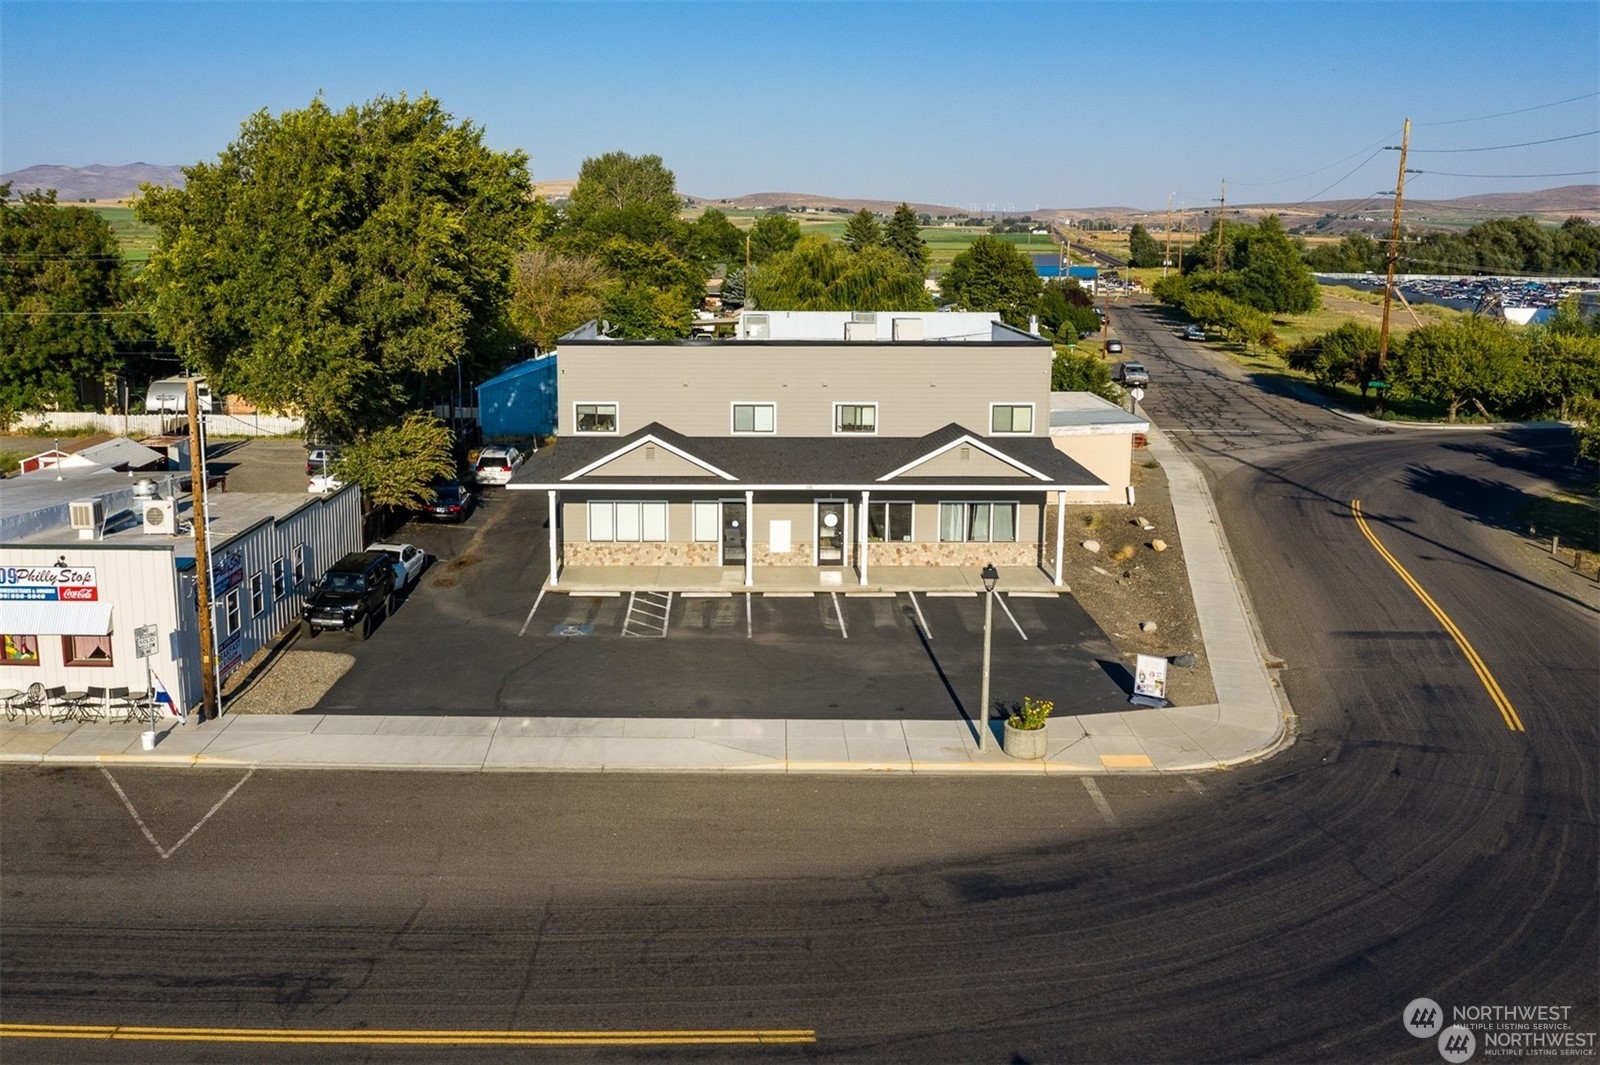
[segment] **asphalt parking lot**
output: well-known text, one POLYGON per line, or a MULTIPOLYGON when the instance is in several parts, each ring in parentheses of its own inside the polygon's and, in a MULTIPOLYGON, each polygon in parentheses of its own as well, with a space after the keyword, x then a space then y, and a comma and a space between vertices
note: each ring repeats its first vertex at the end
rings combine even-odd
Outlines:
MULTIPOLYGON (((944 719, 975 714, 981 692, 982 596, 816 594, 800 597, 740 593, 713 597, 655 594, 580 596, 538 593, 548 569, 543 494, 489 490, 469 522, 459 527, 411 523, 389 539, 415 543, 435 557, 416 587, 365 643, 345 634, 325 634, 301 646, 352 654, 355 663, 314 708, 319 713, 643 717, 944 719)), ((998 595, 994 612, 991 695, 996 703, 1020 702, 1024 695, 1054 699, 1058 715, 1125 709, 1130 681, 1110 642, 1071 596, 1032 598, 998 595)))

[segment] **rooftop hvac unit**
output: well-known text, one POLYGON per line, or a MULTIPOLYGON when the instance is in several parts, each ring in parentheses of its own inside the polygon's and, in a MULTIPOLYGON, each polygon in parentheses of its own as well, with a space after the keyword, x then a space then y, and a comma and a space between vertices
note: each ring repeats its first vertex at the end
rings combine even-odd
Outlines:
POLYGON ((103 499, 98 497, 71 501, 69 505, 71 527, 78 530, 79 539, 94 539, 98 537, 105 523, 105 505, 103 499))
POLYGON ((140 503, 145 534, 174 535, 176 530, 175 511, 174 502, 169 499, 154 499, 140 503))
POLYGON ((920 341, 924 339, 924 321, 920 318, 895 318, 892 322, 893 339, 899 341, 920 341))
POLYGON ((877 339, 877 327, 875 321, 869 322, 852 321, 845 323, 845 341, 871 341, 877 339))

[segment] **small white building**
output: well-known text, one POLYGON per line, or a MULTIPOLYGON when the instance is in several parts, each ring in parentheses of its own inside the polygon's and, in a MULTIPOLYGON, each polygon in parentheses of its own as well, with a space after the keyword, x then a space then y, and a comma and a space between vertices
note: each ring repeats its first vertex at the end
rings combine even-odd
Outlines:
MULTIPOLYGON (((186 707, 199 704, 201 689, 196 562, 189 498, 174 498, 171 479, 139 480, 103 469, 65 468, 0 481, 0 689, 25 690, 34 683, 80 691, 93 687, 146 689, 148 666, 186 707), (147 661, 136 655, 135 630, 146 625, 156 628, 156 652, 147 661)), ((298 619, 301 601, 329 565, 363 545, 359 488, 352 485, 325 497, 299 494, 211 493, 207 506, 218 675, 223 679, 298 619)))
POLYGON ((1067 503, 1131 503, 1131 467, 1136 440, 1141 444, 1150 427, 1149 421, 1089 392, 1051 393, 1050 402, 1049 435, 1054 445, 1104 483, 1104 487, 1070 490, 1064 494, 1067 503))

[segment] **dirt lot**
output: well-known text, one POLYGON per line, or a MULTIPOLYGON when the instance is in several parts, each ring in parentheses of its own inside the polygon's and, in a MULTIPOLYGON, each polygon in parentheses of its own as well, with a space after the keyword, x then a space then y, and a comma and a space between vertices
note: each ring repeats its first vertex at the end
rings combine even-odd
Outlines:
POLYGON ((1131 672, 1136 653, 1172 658, 1185 653, 1194 655, 1194 667, 1169 666, 1168 697, 1178 706, 1215 703, 1215 696, 1169 496, 1165 471, 1145 454, 1136 452, 1133 478, 1138 504, 1133 506, 1068 507, 1065 563, 1073 593, 1122 655, 1131 672), (1091 553, 1082 546, 1087 541, 1097 542, 1100 550, 1091 553), (1156 627, 1147 633, 1139 626, 1152 621, 1156 627), (1158 552, 1152 545, 1159 541, 1167 546, 1158 552))

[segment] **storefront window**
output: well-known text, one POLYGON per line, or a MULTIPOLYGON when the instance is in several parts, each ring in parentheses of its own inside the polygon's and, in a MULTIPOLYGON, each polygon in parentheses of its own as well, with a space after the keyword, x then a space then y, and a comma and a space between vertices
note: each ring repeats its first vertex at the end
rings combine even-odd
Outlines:
POLYGON ((1016 503, 942 503, 940 515, 940 540, 946 542, 1014 542, 1016 538, 1016 503))
POLYGON ((912 504, 908 502, 869 503, 868 512, 868 540, 873 542, 896 541, 908 542, 912 540, 912 504))
POLYGON ((259 572, 252 576, 250 587, 252 616, 258 616, 265 611, 265 572, 259 572))
POLYGON ((63 655, 67 666, 109 666, 113 664, 112 649, 112 640, 109 634, 102 636, 63 636, 63 655))
POLYGON ((6 634, 0 636, 0 662, 12 665, 37 665, 39 661, 38 648, 38 639, 36 635, 6 634))
POLYGON ((274 560, 273 573, 273 593, 275 601, 285 597, 288 578, 288 561, 281 556, 274 560))

